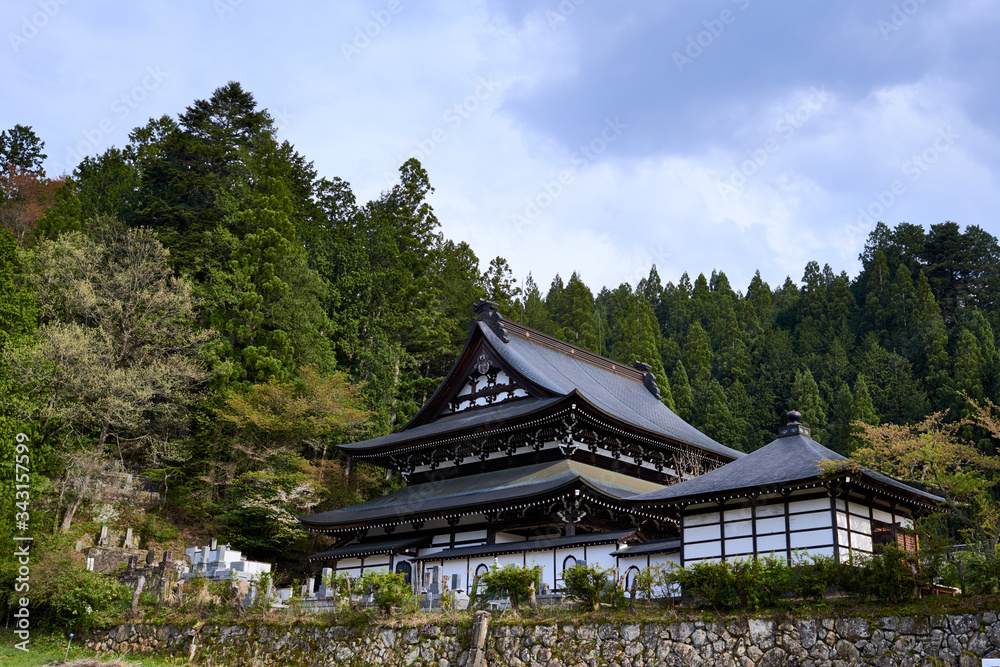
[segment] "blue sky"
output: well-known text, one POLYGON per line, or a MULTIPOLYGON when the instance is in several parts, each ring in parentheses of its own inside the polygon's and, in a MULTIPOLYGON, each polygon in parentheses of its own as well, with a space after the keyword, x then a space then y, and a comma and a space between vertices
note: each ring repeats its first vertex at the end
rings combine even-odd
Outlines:
POLYGON ((240 82, 276 117, 280 132, 326 176, 346 178, 363 201, 394 183, 397 167, 411 155, 421 159, 436 190, 431 200, 447 237, 468 241, 485 266, 496 255, 506 257, 519 279, 531 272, 544 289, 558 271, 565 278, 576 269, 591 288, 637 282, 655 262, 664 281, 724 269, 735 289, 744 289, 756 269, 775 287, 788 275, 798 281, 809 259, 856 275, 859 253, 876 220, 928 225, 949 220, 1000 234, 997 170, 1000 165, 1000 39, 1000 2, 858 1, 785 3, 739 0, 691 3, 564 0, 417 3, 411 0, 276 3, 253 0, 90 2, 79 0, 8 0, 0 9, 1 128, 29 124, 45 142, 50 175, 74 167, 81 157, 126 143, 129 130, 165 113, 173 115, 232 79, 240 82))

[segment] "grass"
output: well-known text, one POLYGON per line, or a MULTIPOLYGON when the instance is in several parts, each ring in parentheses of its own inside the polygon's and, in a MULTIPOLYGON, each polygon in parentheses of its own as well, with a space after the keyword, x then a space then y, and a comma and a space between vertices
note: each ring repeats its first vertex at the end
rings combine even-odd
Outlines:
MULTIPOLYGON (((67 638, 60 634, 43 634, 38 631, 32 631, 28 653, 14 648, 14 643, 20 640, 8 630, 0 632, 0 667, 33 667, 50 664, 57 661, 62 661, 66 654, 67 638)), ((86 650, 74 643, 69 652, 69 661, 84 659, 92 659, 104 663, 119 662, 146 667, 167 666, 178 667, 191 665, 186 659, 170 658, 152 655, 127 655, 119 653, 108 653, 100 654, 86 650)))

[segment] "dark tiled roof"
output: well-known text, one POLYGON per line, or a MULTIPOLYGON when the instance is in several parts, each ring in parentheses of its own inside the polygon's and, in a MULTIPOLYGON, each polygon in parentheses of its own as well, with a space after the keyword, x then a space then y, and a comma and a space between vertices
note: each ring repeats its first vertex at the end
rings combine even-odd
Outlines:
POLYGON ((636 530, 583 534, 579 535, 537 539, 498 544, 462 547, 447 549, 422 556, 413 560, 431 561, 450 560, 466 558, 536 551, 599 544, 613 544, 636 535, 636 530))
POLYGON ((561 398, 575 392, 595 408, 615 419, 645 432, 695 446, 730 459, 740 458, 743 454, 713 440, 680 418, 653 396, 643 383, 642 373, 631 367, 599 356, 522 326, 504 321, 509 331, 509 342, 504 342, 483 322, 476 322, 477 332, 513 371, 556 397, 547 399, 525 398, 492 407, 468 410, 454 415, 445 415, 428 424, 403 428, 398 432, 361 442, 341 446, 348 453, 369 452, 471 429, 489 427, 502 421, 526 417, 550 407, 561 398))
MULTIPOLYGON (((777 439, 765 446, 739 459, 690 480, 631 498, 632 502, 640 506, 679 502, 756 489, 773 489, 818 479, 826 474, 819 465, 822 460, 841 462, 849 460, 802 434, 777 439)), ((862 469, 861 474, 878 483, 926 503, 943 502, 942 498, 909 486, 873 471, 862 469)))
POLYGON ((309 561, 349 558, 380 554, 398 553, 410 547, 422 546, 430 542, 431 536, 415 536, 412 535, 395 539, 350 544, 330 550, 308 556, 309 561))
POLYGON ((390 445, 403 445, 428 438, 471 429, 488 428, 510 419, 529 416, 536 412, 541 412, 558 402, 560 398, 537 399, 533 398, 525 398, 486 409, 468 410, 454 414, 444 415, 432 423, 400 431, 364 441, 340 446, 341 449, 349 453, 356 451, 367 451, 390 445))
POLYGON ((306 527, 330 528, 376 522, 401 523, 413 518, 454 513, 468 513, 494 505, 543 499, 546 494, 577 483, 582 483, 611 498, 619 499, 660 488, 657 484, 570 460, 561 460, 470 476, 423 483, 405 487, 382 497, 349 507, 317 514, 298 517, 306 527))
POLYGON ((621 557, 632 556, 679 551, 681 542, 679 538, 672 538, 672 539, 628 545, 615 551, 612 555, 621 557))
POLYGON ((557 394, 565 395, 575 390, 602 411, 627 423, 732 458, 739 458, 742 453, 720 444, 699 431, 676 415, 653 395, 643 384, 634 370, 627 366, 620 372, 614 371, 622 365, 594 355, 582 355, 580 359, 547 342, 561 343, 561 348, 569 345, 516 325, 509 325, 509 342, 505 344, 483 323, 479 323, 480 328, 498 354, 517 371, 533 382, 557 394))

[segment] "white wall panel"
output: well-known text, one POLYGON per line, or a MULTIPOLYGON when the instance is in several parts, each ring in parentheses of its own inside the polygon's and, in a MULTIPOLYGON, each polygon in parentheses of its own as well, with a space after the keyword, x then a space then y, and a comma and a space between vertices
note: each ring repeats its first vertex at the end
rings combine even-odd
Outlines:
POLYGON ((833 540, 832 530, 828 528, 821 530, 815 530, 791 534, 791 545, 793 549, 798 549, 822 545, 831 544, 833 540))
POLYGON ((784 551, 788 548, 785 534, 778 534, 780 535, 758 536, 757 541, 758 553, 765 553, 773 551, 784 551))
POLYGON ((853 502, 849 502, 850 513, 865 517, 869 517, 869 509, 867 506, 856 503, 852 501, 853 502))
POLYGON ((877 521, 885 523, 892 523, 893 521, 892 514, 885 510, 874 507, 873 506, 872 511, 873 518, 877 521))
POLYGON ((720 526, 716 525, 712 526, 708 526, 688 527, 686 518, 685 517, 684 534, 684 540, 687 542, 694 542, 713 539, 720 539, 720 526))
POLYGON ((686 545, 684 553, 685 561, 696 559, 710 558, 721 559, 721 543, 718 541, 700 544, 686 545))
POLYGON ((749 520, 752 516, 750 507, 743 508, 738 508, 724 511, 726 521, 749 520))
POLYGON ((744 521, 740 521, 725 524, 724 529, 725 535, 727 539, 733 537, 742 537, 752 535, 752 521, 748 520, 744 521))
POLYGON ((867 534, 871 534, 871 523, 869 519, 856 516, 852 514, 850 518, 850 526, 851 530, 867 534))
POLYGON ((838 528, 848 528, 848 521, 847 514, 843 512, 838 511, 836 516, 837 520, 837 524, 838 528))
POLYGON ((769 517, 784 516, 784 503, 779 503, 777 504, 761 505, 756 508, 756 515, 758 519, 769 517))
POLYGON ((501 532, 497 531, 495 538, 495 544, 501 544, 525 541, 524 537, 508 533, 501 532))
POLYGON ((831 506, 829 499, 823 498, 816 498, 814 499, 794 501, 789 503, 789 512, 793 514, 797 513, 806 512, 819 511, 824 510, 829 511, 831 506))
POLYGON ((719 522, 719 512, 706 512, 708 513, 687 515, 684 516, 684 523, 685 529, 692 527, 715 523, 719 522))
POLYGON ((908 517, 901 517, 897 516, 898 521, 903 528, 909 529, 913 529, 913 522, 912 518, 908 517))
POLYGON ((838 540, 838 544, 842 546, 849 546, 849 535, 847 530, 837 530, 838 540))
POLYGON ((753 553, 753 540, 750 538, 741 538, 739 539, 727 539, 725 542, 725 550, 728 558, 728 554, 747 553, 753 553))
POLYGON ((766 533, 779 532, 784 532, 786 528, 784 516, 762 519, 758 518, 756 523, 758 535, 766 533))
POLYGON ((840 511, 846 511, 846 504, 845 500, 841 498, 837 498, 836 501, 836 508, 840 511))
POLYGON ((831 526, 832 520, 829 511, 808 514, 790 515, 789 520, 790 530, 801 530, 814 528, 827 527, 831 526))
POLYGON ((872 537, 865 535, 858 535, 856 534, 851 536, 852 538, 852 548, 863 550, 868 552, 872 552, 872 537))

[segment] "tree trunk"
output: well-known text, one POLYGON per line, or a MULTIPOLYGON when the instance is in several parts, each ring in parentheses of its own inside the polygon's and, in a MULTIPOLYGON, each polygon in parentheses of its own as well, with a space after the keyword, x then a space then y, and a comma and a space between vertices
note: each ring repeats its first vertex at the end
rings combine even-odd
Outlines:
POLYGON ((89 487, 94 474, 95 469, 99 466, 109 428, 109 424, 105 422, 102 427, 97 449, 95 451, 92 464, 87 466, 87 471, 82 481, 77 495, 73 502, 67 510, 66 514, 63 519, 60 532, 64 534, 68 532, 71 526, 74 517, 89 487))

